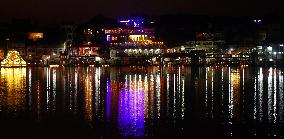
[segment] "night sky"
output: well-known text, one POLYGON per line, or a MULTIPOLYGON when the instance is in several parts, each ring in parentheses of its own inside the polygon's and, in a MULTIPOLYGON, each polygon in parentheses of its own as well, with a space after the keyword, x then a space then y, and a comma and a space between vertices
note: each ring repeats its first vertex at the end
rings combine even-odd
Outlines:
POLYGON ((83 22, 95 15, 100 14, 110 17, 125 16, 137 13, 141 14, 154 15, 182 13, 202 14, 209 15, 231 15, 235 16, 242 15, 261 15, 269 13, 279 13, 283 15, 280 11, 281 6, 280 1, 282 0, 1 0, 0 5, 0 21, 3 22, 8 21, 12 18, 25 18, 29 17, 37 20, 41 22, 59 22, 67 20, 72 20, 76 22, 83 22))

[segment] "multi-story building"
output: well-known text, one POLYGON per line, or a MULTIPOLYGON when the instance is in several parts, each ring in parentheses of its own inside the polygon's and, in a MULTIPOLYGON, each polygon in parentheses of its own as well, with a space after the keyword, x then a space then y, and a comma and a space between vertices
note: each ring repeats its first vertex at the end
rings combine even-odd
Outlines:
POLYGON ((263 64, 267 63, 274 64, 279 64, 279 63, 283 64, 284 52, 284 45, 280 43, 276 43, 278 44, 272 44, 268 46, 258 46, 255 48, 254 49, 254 53, 252 54, 255 54, 253 58, 254 58, 253 60, 258 64, 263 64))
POLYGON ((154 28, 144 26, 144 22, 145 22, 143 18, 132 18, 128 19, 125 19, 117 21, 120 25, 120 27, 109 28, 105 29, 105 33, 107 42, 109 43, 110 51, 110 57, 112 60, 116 60, 116 59, 128 62, 132 60, 136 60, 135 57, 139 57, 139 59, 143 60, 148 59, 153 60, 150 58, 155 57, 159 57, 163 51, 164 42, 156 38, 154 28))
POLYGON ((103 46, 95 45, 75 45, 77 46, 73 46, 70 51, 70 58, 72 58, 72 62, 71 63, 83 64, 92 65, 96 63, 100 63, 101 62, 101 58, 99 53, 99 49, 103 46))
POLYGON ((86 24, 81 25, 76 28, 73 38, 72 46, 69 51, 70 61, 71 64, 90 65, 101 63, 103 62, 103 56, 101 50, 106 47, 108 46, 104 45, 100 38, 104 38, 104 33, 102 36, 102 29, 98 29, 95 24, 90 23, 86 23, 86 24))

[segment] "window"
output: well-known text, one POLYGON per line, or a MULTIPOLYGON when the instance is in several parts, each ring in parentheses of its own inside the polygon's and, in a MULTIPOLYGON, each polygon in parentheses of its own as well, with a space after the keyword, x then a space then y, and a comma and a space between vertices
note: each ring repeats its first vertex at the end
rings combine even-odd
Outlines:
POLYGON ((44 35, 42 34, 44 33, 29 33, 28 35, 28 39, 30 39, 34 41, 39 40, 37 39, 42 39, 44 35))

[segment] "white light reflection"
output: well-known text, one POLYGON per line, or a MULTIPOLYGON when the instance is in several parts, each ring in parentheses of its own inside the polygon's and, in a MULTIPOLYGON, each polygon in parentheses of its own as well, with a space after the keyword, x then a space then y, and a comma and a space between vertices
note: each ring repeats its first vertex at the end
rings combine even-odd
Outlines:
POLYGON ((72 110, 72 106, 73 102, 72 103, 73 99, 72 97, 73 91, 73 89, 71 89, 73 85, 72 86, 72 82, 70 78, 70 70, 68 67, 67 72, 67 80, 68 84, 69 98, 69 110, 72 110))
POLYGON ((257 78, 255 75, 254 80, 254 120, 258 119, 257 118, 257 78))
POLYGON ((207 109, 208 105, 208 100, 207 102, 208 98, 208 73, 209 69, 210 68, 206 67, 205 80, 205 107, 206 115, 207 117, 208 113, 206 109, 207 109))
MULTIPOLYGON (((178 70, 178 83, 177 81, 178 84, 177 85, 178 89, 177 87, 178 91, 177 89, 177 94, 176 98, 178 99, 177 102, 178 102, 178 106, 180 106, 180 101, 182 103, 180 100, 181 86, 181 67, 179 67, 178 70)), ((182 111, 182 106, 181 109, 182 111)))
POLYGON ((182 109, 181 116, 183 120, 185 116, 185 100, 184 96, 185 86, 185 79, 182 79, 182 89, 181 93, 182 97, 182 104, 181 111, 182 109))
POLYGON ((271 68, 269 68, 268 83, 268 112, 267 110, 268 118, 269 122, 272 122, 273 118, 272 115, 273 117, 272 113, 273 115, 273 69, 271 68))
POLYGON ((233 88, 231 80, 231 67, 229 67, 229 97, 228 102, 229 106, 228 104, 229 108, 229 124, 232 124, 233 112, 233 89, 231 88, 233 88))
POLYGON ((273 92, 273 122, 276 123, 277 117, 277 111, 276 113, 277 104, 276 93, 277 95, 276 91, 277 87, 276 89, 277 81, 276 83, 277 75, 276 77, 277 73, 276 75, 276 69, 273 69, 274 73, 273 71, 273 78, 274 82, 272 83, 274 83, 273 92))
POLYGON ((258 85, 259 94, 258 101, 258 106, 259 104, 258 109, 259 115, 258 113, 259 117, 259 121, 262 121, 263 119, 263 106, 262 108, 263 104, 263 70, 261 66, 259 70, 258 85))
POLYGON ((161 97, 160 99, 161 96, 160 95, 161 91, 160 93, 161 88, 160 81, 160 76, 158 73, 157 76, 156 83, 157 83, 156 87, 156 91, 157 105, 157 114, 159 119, 160 117, 160 113, 161 109, 160 111, 161 107, 160 105, 161 101, 161 97))
POLYGON ((151 119, 153 119, 154 113, 154 107, 153 109, 154 103, 154 77, 152 73, 150 76, 150 93, 149 91, 150 95, 150 113, 151 119))
POLYGON ((95 76, 95 102, 96 116, 100 116, 99 117, 102 115, 98 115, 100 111, 99 109, 100 107, 101 102, 100 95, 100 70, 101 70, 99 66, 97 69, 96 67, 95 76))
POLYGON ((47 92, 46 91, 47 99, 46 97, 47 105, 47 110, 49 110, 49 106, 50 106, 49 102, 51 98, 50 97, 50 90, 51 92, 50 87, 50 79, 51 81, 50 76, 50 68, 46 68, 46 75, 47 89, 46 88, 47 92))
POLYGON ((280 121, 283 121, 284 119, 284 112, 283 114, 284 107, 284 103, 283 100, 284 102, 283 98, 284 100, 283 88, 284 90, 283 86, 284 82, 283 84, 283 72, 282 74, 280 69, 279 71, 279 76, 278 74, 279 78, 279 109, 280 121))
POLYGON ((169 74, 167 74, 167 87, 166 85, 167 89, 166 93, 167 105, 167 116, 170 112, 169 111, 170 107, 169 109, 170 105, 169 107, 170 100, 169 95, 169 89, 170 83, 169 85, 170 81, 169 82, 170 78, 169 74))

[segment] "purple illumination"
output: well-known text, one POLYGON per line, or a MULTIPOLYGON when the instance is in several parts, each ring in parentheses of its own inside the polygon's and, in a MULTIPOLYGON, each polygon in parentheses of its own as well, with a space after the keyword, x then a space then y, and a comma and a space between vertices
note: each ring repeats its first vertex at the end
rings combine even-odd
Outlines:
POLYGON ((107 87, 106 102, 106 117, 108 121, 110 120, 110 116, 111 104, 111 85, 108 79, 107 83, 107 87))
POLYGON ((144 128, 145 103, 145 99, 144 90, 141 89, 141 90, 137 88, 137 81, 133 80, 135 81, 131 84, 131 79, 128 85, 127 81, 125 87, 119 94, 118 119, 118 124, 120 131, 121 135, 126 136, 144 137, 144 128))
POLYGON ((120 23, 122 23, 127 26, 135 28, 139 28, 143 27, 144 19, 142 18, 129 18, 131 19, 127 19, 119 20, 120 23))
POLYGON ((125 20, 127 21, 119 21, 122 23, 127 23, 131 21, 129 20, 125 20))
POLYGON ((107 41, 110 41, 111 36, 109 35, 107 35, 107 41))

